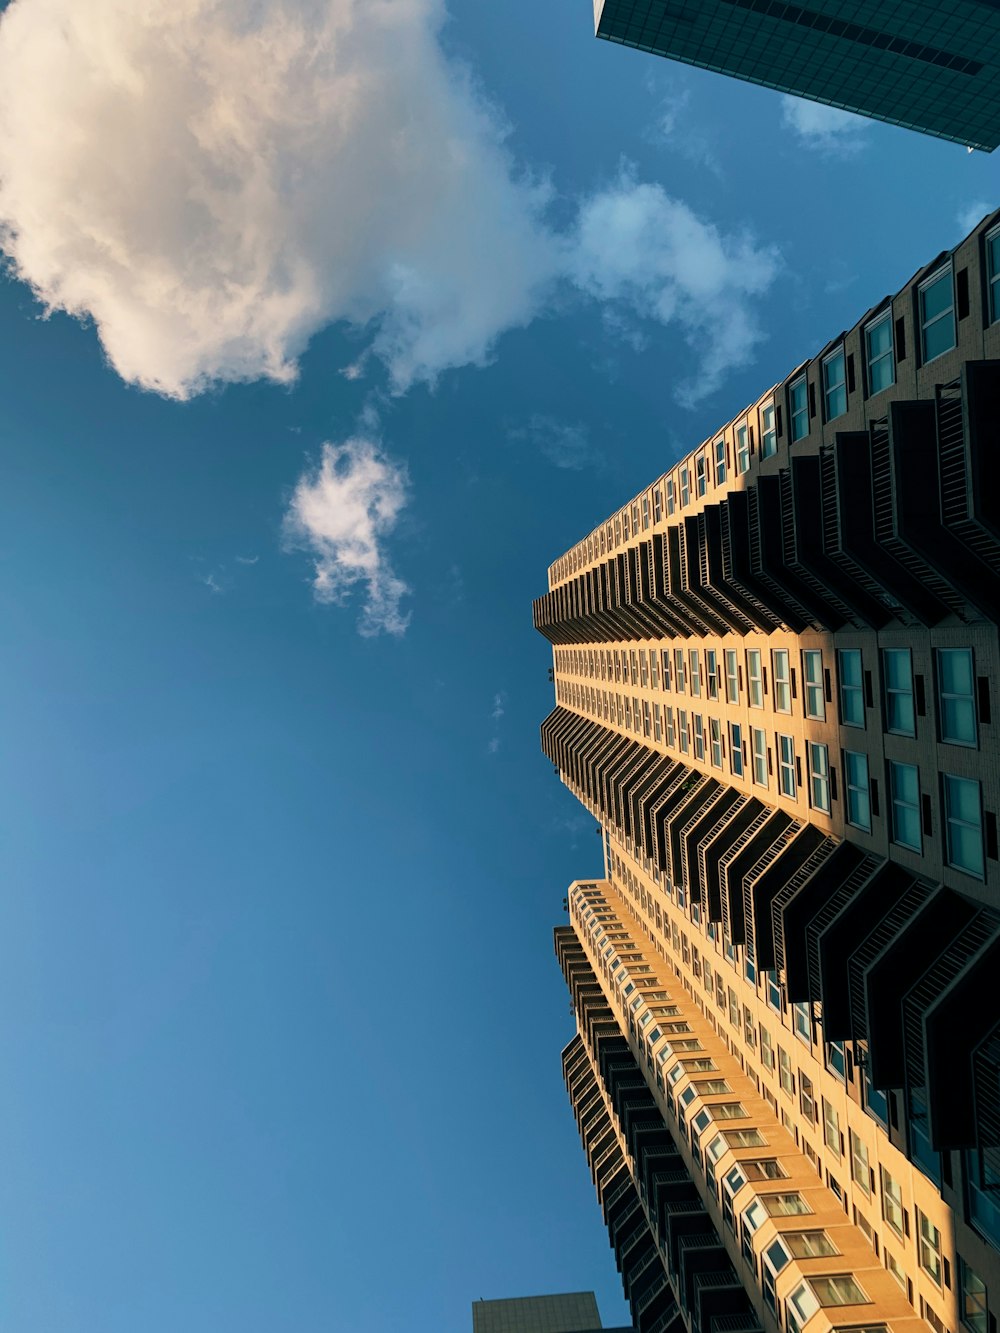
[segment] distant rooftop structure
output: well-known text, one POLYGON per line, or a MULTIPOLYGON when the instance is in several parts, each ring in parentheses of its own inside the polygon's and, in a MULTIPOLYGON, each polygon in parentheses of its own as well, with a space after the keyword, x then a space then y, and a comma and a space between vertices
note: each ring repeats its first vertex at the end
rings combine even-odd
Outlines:
POLYGON ((784 0, 594 0, 595 26, 598 37, 990 152, 1000 143, 1000 4, 988 0, 823 0, 789 3, 784 0))
MULTIPOLYGON (((493 1300, 480 1300, 473 1304, 473 1333, 601 1333, 603 1328, 593 1291, 561 1294, 493 1300)), ((631 1328, 620 1328, 603 1333, 632 1333, 631 1328)))

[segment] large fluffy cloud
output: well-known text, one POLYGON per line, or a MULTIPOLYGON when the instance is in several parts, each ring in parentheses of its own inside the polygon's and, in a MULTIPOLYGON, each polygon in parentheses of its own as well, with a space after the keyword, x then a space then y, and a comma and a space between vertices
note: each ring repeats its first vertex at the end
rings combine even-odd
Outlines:
POLYGON ((313 591, 318 601, 342 604, 359 584, 365 589, 359 630, 365 637, 385 633, 403 635, 410 617, 401 611, 401 601, 410 589, 393 573, 385 543, 407 501, 406 471, 387 457, 375 437, 361 433, 340 443, 324 443, 319 464, 305 473, 298 481, 285 519, 288 544, 308 550, 314 563, 313 591))
MULTIPOLYGON (((657 188, 624 178, 582 202, 577 224, 558 234, 546 220, 547 190, 518 171, 505 148, 503 122, 439 45, 442 0, 13 0, 0 19, 0 243, 44 305, 93 321, 110 362, 126 381, 181 399, 218 382, 294 378, 297 358, 314 332, 341 319, 368 331, 367 350, 384 362, 396 392, 452 367, 486 362, 500 334, 535 318, 556 286, 567 281, 589 296, 663 323, 677 321, 707 364, 684 389, 689 400, 712 387, 726 367, 744 360, 757 336, 747 309, 773 269, 770 256, 746 241, 728 239, 657 188)), ((628 326, 613 312, 609 328, 628 326)))
POLYGON ((451 366, 482 361, 498 332, 530 319, 553 260, 537 222, 540 192, 513 179, 497 123, 460 71, 446 63, 435 36, 442 7, 433 0, 35 0, 14 0, 0 26, 0 226, 18 271, 47 305, 93 318, 110 361, 126 380, 181 398, 217 379, 293 378, 296 356, 316 329, 340 317, 361 325, 376 321, 375 351, 387 360, 397 388, 451 366))

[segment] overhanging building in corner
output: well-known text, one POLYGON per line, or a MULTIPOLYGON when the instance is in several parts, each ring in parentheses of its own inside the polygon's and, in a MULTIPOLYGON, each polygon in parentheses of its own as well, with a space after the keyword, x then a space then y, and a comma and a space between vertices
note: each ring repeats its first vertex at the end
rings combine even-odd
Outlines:
POLYGON ((1000 748, 993 719, 1000 673, 1000 212, 751 404, 553 563, 533 620, 553 646, 556 708, 542 726, 542 749, 605 833, 605 878, 572 885, 555 946, 574 1004, 578 1033, 563 1054, 563 1072, 639 1333, 827 1333, 828 1329, 888 1333, 995 1333, 1000 1297, 1000 748))
MULTIPOLYGON (((473 1333, 601 1333, 603 1329, 595 1297, 591 1291, 537 1296, 478 1301, 473 1304, 473 1333)), ((618 1328, 603 1333, 635 1333, 632 1329, 618 1328)))
POLYGON ((598 37, 992 152, 1000 140, 1000 7, 992 0, 811 0, 799 4, 778 0, 594 0, 595 24, 598 37))

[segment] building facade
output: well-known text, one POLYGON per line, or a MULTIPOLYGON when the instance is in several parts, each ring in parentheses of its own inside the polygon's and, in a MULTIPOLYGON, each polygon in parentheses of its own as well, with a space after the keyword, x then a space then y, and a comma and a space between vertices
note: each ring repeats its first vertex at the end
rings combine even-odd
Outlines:
POLYGON ((938 1333, 993 1333, 1000 1299, 1000 894, 1000 751, 992 718, 1000 672, 1000 464, 994 442, 1000 413, 1000 214, 993 215, 675 465, 550 566, 548 592, 534 603, 535 626, 552 642, 557 707, 542 726, 542 748, 605 833, 605 880, 570 890, 570 925, 557 931, 557 947, 574 999, 579 1033, 563 1059, 580 1126, 583 1091, 601 1111, 646 1220, 676 1311, 635 1314, 642 1333, 674 1317, 716 1333, 746 1316, 703 1299, 661 1188, 648 1173, 615 1077, 643 1104, 644 1122, 687 1176, 679 1200, 715 1233, 713 1301, 734 1272, 766 1333, 931 1325, 938 1333))
MULTIPOLYGON (((600 1333, 603 1329, 595 1297, 592 1291, 494 1300, 480 1300, 473 1304, 473 1333, 600 1333)), ((614 1329, 603 1333, 633 1333, 632 1329, 614 1329)))
POLYGON ((1000 8, 991 0, 857 0, 806 0, 805 4, 778 0, 595 0, 595 28, 599 37, 991 152, 1000 140, 1000 8))

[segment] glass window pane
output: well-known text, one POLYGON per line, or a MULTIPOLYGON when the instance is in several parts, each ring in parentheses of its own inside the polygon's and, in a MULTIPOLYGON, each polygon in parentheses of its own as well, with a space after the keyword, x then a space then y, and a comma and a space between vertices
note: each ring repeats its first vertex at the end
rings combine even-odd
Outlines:
POLYGON ((984 875, 984 862, 980 784, 976 781, 944 774, 944 790, 947 831, 947 858, 950 865, 979 877, 984 875))
POLYGON ((977 743, 976 709, 975 705, 973 659, 971 649, 938 649, 937 656, 939 720, 941 739, 950 743, 973 745, 977 743))

